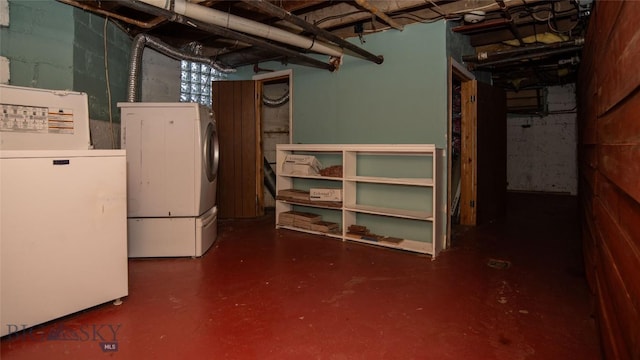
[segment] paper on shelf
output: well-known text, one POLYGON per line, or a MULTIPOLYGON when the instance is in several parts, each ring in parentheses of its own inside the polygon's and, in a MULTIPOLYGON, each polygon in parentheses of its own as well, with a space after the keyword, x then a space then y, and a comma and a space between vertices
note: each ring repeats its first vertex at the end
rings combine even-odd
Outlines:
POLYGON ((335 188, 311 188, 309 194, 310 200, 315 201, 342 201, 342 190, 335 188))
POLYGON ((310 155, 304 155, 288 154, 285 159, 282 166, 282 172, 286 174, 299 175, 319 175, 319 171, 322 166, 320 162, 314 156, 310 155))

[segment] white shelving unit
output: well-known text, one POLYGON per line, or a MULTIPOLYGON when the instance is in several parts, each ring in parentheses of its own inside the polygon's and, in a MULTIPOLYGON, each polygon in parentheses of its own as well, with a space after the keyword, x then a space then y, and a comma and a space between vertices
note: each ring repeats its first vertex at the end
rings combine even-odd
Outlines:
POLYGON ((342 202, 302 201, 281 198, 276 200, 276 228, 283 228, 368 244, 428 254, 434 258, 445 246, 445 230, 446 212, 443 201, 442 176, 443 152, 431 144, 282 144, 277 146, 276 183, 277 192, 288 189, 307 190, 316 187, 342 190, 342 202), (283 165, 287 155, 314 155, 324 167, 342 165, 342 177, 311 175, 299 175, 283 173, 283 165), (324 233, 292 226, 279 224, 280 214, 292 210, 322 215, 323 220, 339 223, 340 229, 338 233, 324 233), (358 236, 348 232, 351 225, 365 226, 376 236, 358 236))

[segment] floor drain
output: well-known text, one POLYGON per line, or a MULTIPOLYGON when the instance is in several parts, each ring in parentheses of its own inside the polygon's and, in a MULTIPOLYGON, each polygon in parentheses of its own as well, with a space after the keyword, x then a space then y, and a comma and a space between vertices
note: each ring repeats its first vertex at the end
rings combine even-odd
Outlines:
POLYGON ((488 266, 495 269, 506 269, 510 267, 511 266, 511 262, 510 261, 495 259, 489 259, 487 263, 488 266))

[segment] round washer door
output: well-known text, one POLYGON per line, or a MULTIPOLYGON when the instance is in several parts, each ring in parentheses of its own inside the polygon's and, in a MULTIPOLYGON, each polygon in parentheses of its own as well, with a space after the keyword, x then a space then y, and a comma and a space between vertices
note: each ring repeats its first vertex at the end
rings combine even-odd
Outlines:
POLYGON ((219 161, 219 147, 217 131, 214 123, 208 123, 205 133, 203 152, 204 150, 203 158, 205 165, 205 172, 207 177, 209 181, 214 181, 216 178, 218 169, 219 161))

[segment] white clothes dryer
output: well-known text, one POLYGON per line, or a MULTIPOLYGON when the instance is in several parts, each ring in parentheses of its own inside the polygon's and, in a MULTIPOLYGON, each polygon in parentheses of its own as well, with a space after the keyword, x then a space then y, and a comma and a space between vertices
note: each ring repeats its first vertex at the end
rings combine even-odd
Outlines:
POLYGON ((196 103, 117 103, 121 110, 121 147, 127 150, 128 232, 128 243, 129 257, 153 257, 202 256, 211 246, 217 238, 217 221, 216 192, 219 151, 216 123, 211 109, 196 103))

